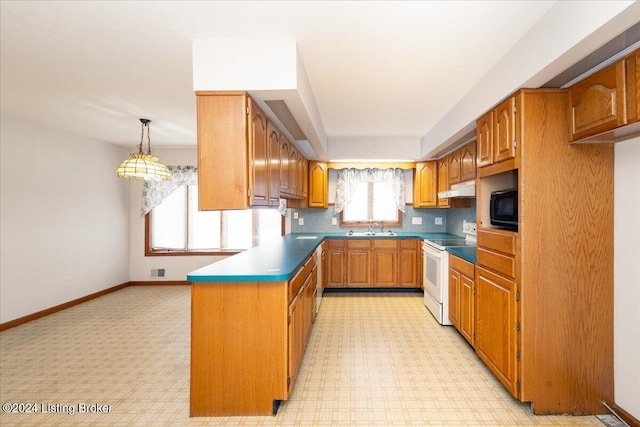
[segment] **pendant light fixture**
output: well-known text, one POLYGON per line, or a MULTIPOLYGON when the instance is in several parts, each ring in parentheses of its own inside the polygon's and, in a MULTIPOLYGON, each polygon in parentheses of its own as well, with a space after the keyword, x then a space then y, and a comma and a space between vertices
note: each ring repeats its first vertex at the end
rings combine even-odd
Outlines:
POLYGON ((150 129, 149 124, 151 120, 142 118, 140 119, 142 130, 140 140, 138 147, 138 153, 131 153, 131 158, 126 160, 121 163, 117 170, 118 176, 124 178, 152 181, 166 181, 170 179, 170 171, 166 166, 158 162, 158 158, 151 156, 150 129), (147 153, 144 154, 142 148, 145 132, 147 137, 147 153))

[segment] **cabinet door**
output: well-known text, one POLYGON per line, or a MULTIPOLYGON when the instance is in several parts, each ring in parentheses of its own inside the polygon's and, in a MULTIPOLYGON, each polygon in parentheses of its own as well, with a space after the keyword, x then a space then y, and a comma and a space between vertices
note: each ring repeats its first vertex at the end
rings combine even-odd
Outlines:
POLYGON ((455 270, 450 268, 449 271, 449 314, 448 312, 449 319, 454 327, 460 331, 460 292, 461 280, 460 278, 461 276, 459 272, 455 270))
POLYGON ((515 96, 506 100, 495 109, 494 124, 494 131, 493 135, 494 141, 493 154, 495 163, 510 159, 515 157, 515 138, 516 134, 515 105, 515 96))
POLYGON ((571 103, 571 111, 570 122, 573 141, 618 127, 626 124, 625 87, 625 61, 621 60, 601 70, 570 87, 569 92, 571 103))
POLYGON ((250 196, 250 206, 264 206, 268 205, 268 175, 267 160, 268 156, 267 143, 267 122, 266 117, 253 100, 250 100, 249 145, 251 154, 250 161, 250 187, 251 191, 250 196))
POLYGON ((247 193, 249 186, 249 175, 248 167, 249 149, 247 141, 247 99, 246 95, 227 94, 229 95, 197 95, 197 102, 198 176, 199 210, 238 209, 247 209, 249 200, 247 193))
MULTIPOLYGON (((444 157, 437 161, 437 192, 446 191, 450 189, 449 183, 448 168, 448 158, 444 157)), ((437 198, 437 203, 438 207, 450 207, 449 198, 437 198)))
POLYGON ((447 156, 449 164, 448 168, 449 180, 449 185, 460 183, 461 179, 460 150, 456 150, 455 152, 451 153, 447 156))
POLYGON ((300 364, 302 351, 301 333, 302 329, 302 312, 300 309, 300 294, 289 304, 288 319, 288 375, 289 379, 288 384, 288 393, 291 394, 297 375, 300 364))
POLYGON ((414 196, 413 207, 437 207, 437 162, 434 161, 416 163, 416 175, 414 181, 414 196))
POLYGON ((345 257, 344 240, 338 239, 329 239, 327 247, 327 262, 326 287, 330 288, 341 287, 345 287, 345 257))
POLYGON ((459 300, 459 330, 463 337, 474 347, 474 340, 473 336, 474 328, 474 297, 473 293, 474 287, 474 279, 462 274, 460 275, 459 300))
POLYGON ((640 49, 625 59, 626 66, 627 88, 627 123, 631 124, 636 122, 639 120, 640 110, 640 49))
POLYGON ((309 183, 308 176, 309 171, 308 167, 308 161, 301 154, 299 159, 300 163, 300 178, 301 182, 300 185, 301 191, 301 195, 304 200, 305 204, 308 197, 308 187, 309 183))
POLYGON ((463 182, 476 179, 476 143, 474 142, 461 147, 459 151, 460 155, 460 181, 463 182))
POLYGON ((369 287, 372 285, 371 274, 371 250, 367 249, 347 249, 347 286, 360 287, 369 287))
POLYGON ((398 251, 394 250, 376 249, 373 253, 373 286, 378 287, 393 287, 397 286, 398 280, 398 251))
POLYGON ((398 282, 400 287, 420 287, 420 281, 421 265, 419 261, 419 255, 421 250, 420 245, 420 240, 414 240, 400 239, 399 277, 398 282))
POLYGON ((308 201, 309 207, 320 208, 328 208, 328 171, 326 163, 322 162, 311 161, 309 164, 309 194, 308 201))
POLYGON ((288 162, 289 170, 289 194, 293 196, 297 196, 300 192, 299 183, 299 157, 297 149, 291 144, 289 144, 289 164, 288 162))
POLYGON ((290 194, 289 181, 289 163, 290 161, 289 156, 289 152, 290 144, 284 135, 280 134, 280 192, 283 194, 290 194))
POLYGON ((477 167, 484 167, 493 164, 493 122, 494 112, 490 111, 479 119, 477 121, 477 167))
POLYGON ((269 120, 267 124, 268 135, 267 139, 268 153, 268 188, 269 200, 268 205, 277 207, 279 204, 280 190, 281 186, 280 179, 280 133, 272 124, 269 120))
POLYGON ((477 281, 475 300, 475 348, 478 355, 501 382, 514 396, 518 397, 516 386, 518 380, 517 357, 518 340, 517 321, 516 283, 492 273, 480 267, 476 267, 477 281))

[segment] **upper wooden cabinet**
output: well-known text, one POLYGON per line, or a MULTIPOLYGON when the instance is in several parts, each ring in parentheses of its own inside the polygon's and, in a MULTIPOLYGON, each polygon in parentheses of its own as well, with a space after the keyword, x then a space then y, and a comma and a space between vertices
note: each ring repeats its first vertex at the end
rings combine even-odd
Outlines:
MULTIPOLYGON (((448 173, 448 156, 445 156, 437 161, 437 192, 447 191, 450 189, 448 173)), ((437 207, 450 207, 450 199, 446 198, 437 198, 437 207)))
POLYGON ((303 198, 306 161, 289 142, 252 99, 244 92, 197 92, 198 171, 199 191, 199 210, 210 210, 246 209, 253 206, 278 206, 280 197, 303 198), (293 174, 293 180, 289 177, 293 174))
POLYGON ((420 162, 416 163, 416 167, 414 181, 414 194, 413 207, 423 208, 426 207, 437 207, 437 161, 429 161, 427 162, 420 162))
MULTIPOLYGON (((517 146, 518 132, 516 95, 507 99, 493 109, 477 120, 477 167, 482 168, 486 167, 509 160, 515 159, 517 146)), ((513 169, 516 165, 510 165, 505 167, 513 169)))
POLYGON ((569 91, 571 103, 571 129, 572 141, 576 140, 625 125, 627 121, 625 100, 626 90, 625 78, 626 74, 625 61, 618 61, 570 87, 569 91))
POLYGON ((640 88, 638 84, 640 80, 640 50, 636 50, 626 57, 602 69, 568 88, 570 99, 569 110, 571 142, 613 142, 626 139, 640 134, 640 88))
POLYGON ((313 208, 328 208, 328 173, 327 162, 310 161, 308 166, 309 170, 308 183, 309 191, 308 198, 308 207, 313 208))
POLYGON ((448 183, 451 185, 472 180, 476 178, 476 143, 472 142, 461 147, 447 156, 448 162, 448 183))
POLYGON ((464 182, 476 179, 476 143, 472 142, 458 149, 460 162, 460 182, 464 182))

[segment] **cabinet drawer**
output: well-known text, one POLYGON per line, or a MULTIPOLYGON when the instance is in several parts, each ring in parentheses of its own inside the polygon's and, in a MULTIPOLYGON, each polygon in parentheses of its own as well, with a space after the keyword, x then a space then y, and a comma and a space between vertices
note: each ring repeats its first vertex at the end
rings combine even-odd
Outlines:
POLYGON ((416 239, 401 239, 399 240, 400 244, 400 248, 403 249, 418 249, 420 245, 420 240, 416 239))
POLYGON ((489 269, 511 278, 515 278, 515 258, 481 248, 477 248, 477 258, 478 264, 489 269))
POLYGON ((330 249, 344 249, 345 245, 345 239, 328 239, 324 242, 327 242, 327 247, 330 249))
POLYGON ((512 232, 482 229, 477 232, 477 246, 510 255, 515 257, 516 249, 516 234, 512 232))
POLYGON ((350 239, 348 240, 347 241, 347 248, 365 248, 370 249, 372 240, 366 239, 350 239))
POLYGON ((475 277, 475 265, 467 261, 456 256, 450 254, 449 264, 451 268, 455 270, 472 279, 475 277))
POLYGON ((373 242, 373 247, 376 249, 397 249, 398 245, 398 240, 396 239, 388 239, 384 238, 386 239, 375 239, 371 242, 373 242))
POLYGON ((298 273, 289 281, 288 294, 289 303, 295 298, 305 281, 306 276, 304 273, 304 267, 298 271, 298 273))

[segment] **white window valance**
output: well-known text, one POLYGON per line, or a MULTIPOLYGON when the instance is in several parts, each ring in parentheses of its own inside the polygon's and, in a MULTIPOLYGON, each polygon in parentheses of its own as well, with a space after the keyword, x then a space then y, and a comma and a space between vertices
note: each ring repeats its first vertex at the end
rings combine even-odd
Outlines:
POLYGON ((335 214, 342 212, 347 204, 352 200, 355 189, 358 182, 382 182, 389 186, 392 192, 398 210, 405 213, 405 182, 403 170, 398 168, 383 169, 371 168, 362 170, 350 168, 339 170, 337 175, 335 209, 335 214))
POLYGON ((153 208, 157 206, 176 189, 183 185, 197 185, 197 167, 193 166, 168 166, 171 173, 171 179, 168 181, 144 181, 141 208, 141 215, 143 216, 150 212, 153 208))

